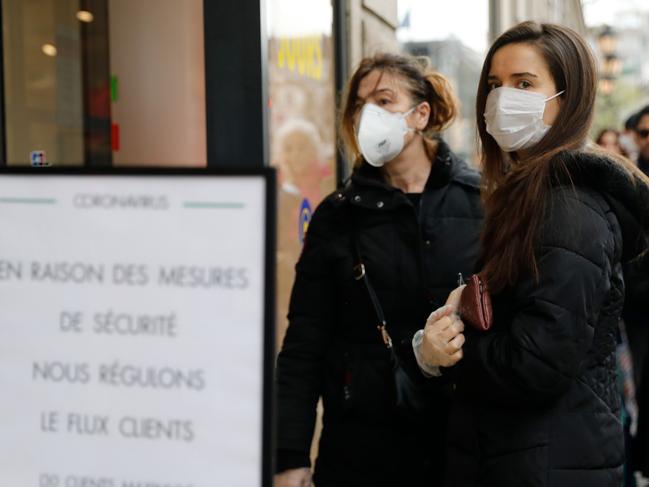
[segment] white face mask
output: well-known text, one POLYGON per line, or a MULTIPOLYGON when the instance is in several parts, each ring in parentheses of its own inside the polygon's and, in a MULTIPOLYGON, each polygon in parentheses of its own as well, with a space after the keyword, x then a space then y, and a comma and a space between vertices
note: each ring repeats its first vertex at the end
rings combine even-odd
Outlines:
POLYGON ((547 98, 541 93, 506 87, 500 87, 492 90, 487 97, 485 111, 486 130, 496 141, 502 150, 506 152, 511 152, 529 148, 539 142, 551 127, 543 123, 543 116, 546 102, 562 94, 564 90, 551 97, 547 98))
POLYGON ((414 107, 404 113, 394 113, 367 102, 361 111, 357 133, 357 140, 362 154, 368 163, 376 167, 382 167, 385 163, 394 159, 402 150, 405 142, 404 138, 407 132, 415 129, 408 127, 405 118, 414 111, 414 107))
POLYGON ((620 146, 625 152, 633 157, 633 154, 637 153, 638 149, 637 145, 634 140, 633 136, 629 135, 625 133, 621 133, 618 138, 618 142, 620 146))

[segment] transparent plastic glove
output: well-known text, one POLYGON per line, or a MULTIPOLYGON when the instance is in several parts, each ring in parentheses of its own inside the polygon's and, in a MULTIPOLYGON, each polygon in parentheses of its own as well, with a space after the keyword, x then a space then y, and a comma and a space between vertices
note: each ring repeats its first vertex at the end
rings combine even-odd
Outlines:
POLYGON ((413 338, 413 350, 418 364, 424 375, 433 377, 441 375, 439 367, 451 367, 462 359, 462 348, 465 339, 463 334, 464 325, 456 313, 464 286, 460 286, 449 295, 446 305, 436 310, 429 316, 425 328, 417 332, 413 338))

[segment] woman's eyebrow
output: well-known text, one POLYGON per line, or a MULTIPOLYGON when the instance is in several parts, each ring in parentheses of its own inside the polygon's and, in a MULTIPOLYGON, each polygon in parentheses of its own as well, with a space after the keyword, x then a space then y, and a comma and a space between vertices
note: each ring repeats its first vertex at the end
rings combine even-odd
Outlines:
POLYGON ((394 91, 389 88, 381 88, 383 89, 378 89, 373 92, 372 95, 386 94, 390 95, 394 95, 394 91))
POLYGON ((530 72, 521 72, 519 73, 514 73, 510 75, 513 77, 532 77, 537 78, 539 77, 535 74, 530 72))
POLYGON ((394 91, 389 88, 382 88, 374 91, 365 97, 361 97, 359 96, 358 95, 357 100, 364 102, 371 96, 376 96, 382 94, 387 94, 391 96, 394 96, 394 91))
MULTIPOLYGON (((530 72, 519 72, 517 73, 513 73, 509 76, 513 78, 529 77, 538 78, 538 75, 535 74, 530 72)), ((499 81, 499 77, 498 77, 494 75, 489 75, 487 79, 488 82, 495 81, 499 81)))

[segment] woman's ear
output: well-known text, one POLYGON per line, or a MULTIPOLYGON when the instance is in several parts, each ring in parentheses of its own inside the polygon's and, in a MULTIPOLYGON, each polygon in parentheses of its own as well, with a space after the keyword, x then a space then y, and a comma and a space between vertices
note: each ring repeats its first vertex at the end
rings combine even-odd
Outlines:
POLYGON ((424 101, 417 106, 413 111, 414 127, 417 131, 422 131, 426 129, 430 116, 431 108, 428 102, 424 101))

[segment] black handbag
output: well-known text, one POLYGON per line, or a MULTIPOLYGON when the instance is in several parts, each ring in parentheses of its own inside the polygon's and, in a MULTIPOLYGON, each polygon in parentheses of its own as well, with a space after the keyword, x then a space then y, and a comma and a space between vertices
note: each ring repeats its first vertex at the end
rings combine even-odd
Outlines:
POLYGON ((419 416, 431 409, 439 396, 440 388, 435 379, 423 379, 417 382, 411 378, 404 368, 396 352, 390 335, 387 328, 386 318, 379 300, 366 272, 366 268, 361 257, 357 235, 352 228, 352 242, 354 262, 353 271, 355 280, 362 281, 367 291, 377 318, 377 328, 383 342, 390 352, 396 398, 396 409, 405 416, 419 416))

